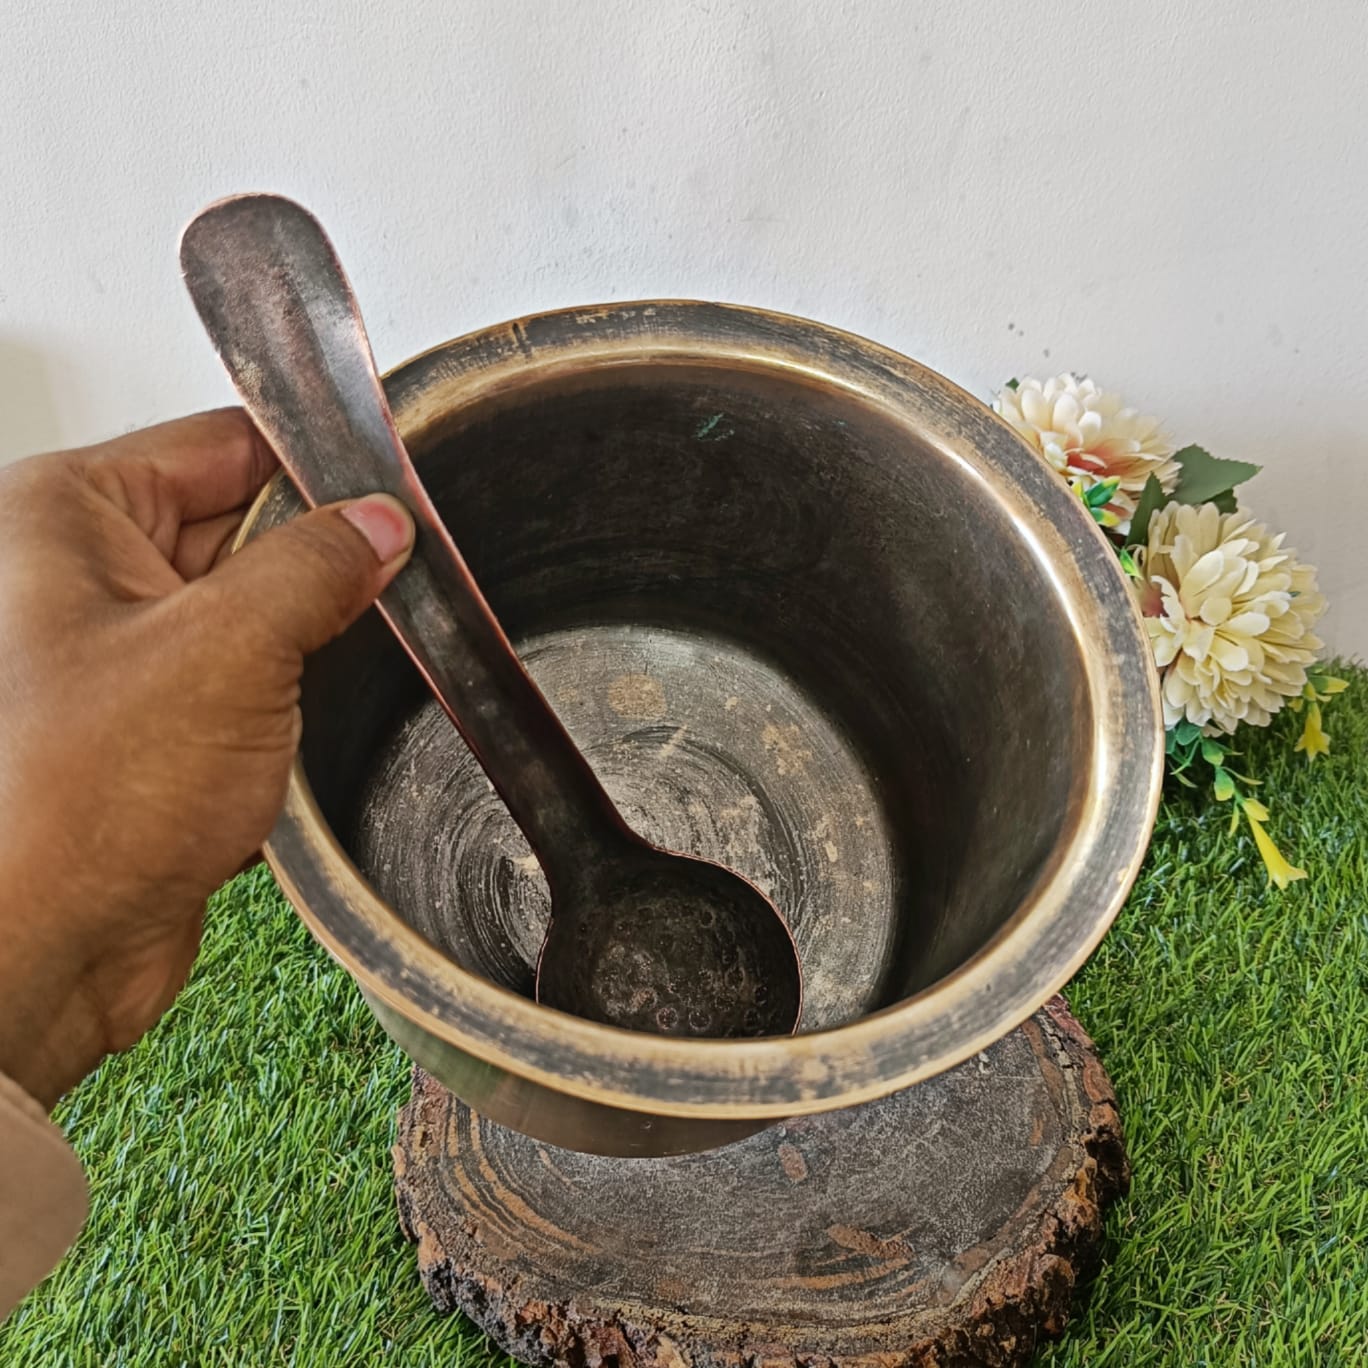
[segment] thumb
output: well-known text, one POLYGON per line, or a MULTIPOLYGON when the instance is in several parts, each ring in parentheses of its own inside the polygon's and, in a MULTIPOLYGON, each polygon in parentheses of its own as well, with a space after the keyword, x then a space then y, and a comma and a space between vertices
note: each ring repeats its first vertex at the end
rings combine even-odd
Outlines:
POLYGON ((305 513, 251 541, 198 582, 220 599, 222 611, 248 618, 265 627, 280 644, 305 656, 341 633, 370 606, 407 560, 414 542, 414 523, 400 501, 388 495, 371 495, 352 502, 327 506, 305 513))

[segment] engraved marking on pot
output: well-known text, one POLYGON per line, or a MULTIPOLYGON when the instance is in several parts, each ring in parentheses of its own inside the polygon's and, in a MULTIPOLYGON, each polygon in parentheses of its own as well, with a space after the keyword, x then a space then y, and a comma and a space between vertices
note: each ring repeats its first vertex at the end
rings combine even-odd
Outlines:
POLYGON ((702 441, 717 442, 725 440, 734 434, 735 429, 724 421, 726 416, 720 412, 707 417, 700 423, 695 431, 695 439, 702 441))
POLYGON ((687 728, 680 726, 673 732, 659 751, 658 760, 668 760, 678 748, 686 735, 687 728))
POLYGON ((800 745, 802 732, 796 723, 781 727, 767 722, 761 733, 761 743, 773 755, 778 774, 782 776, 792 772, 801 774, 806 772, 807 763, 813 758, 813 751, 800 745))
POLYGON ((749 857, 763 855, 762 838, 765 832, 765 817, 758 799, 753 793, 739 795, 737 802, 718 809, 716 815, 719 825, 718 833, 722 844, 722 855, 725 860, 739 861, 749 871, 758 868, 749 857))
POLYGON ((621 716, 637 720, 657 720, 666 713, 666 701, 664 691, 660 683, 650 676, 642 674, 624 674, 614 679, 607 688, 607 700, 610 707, 621 716))

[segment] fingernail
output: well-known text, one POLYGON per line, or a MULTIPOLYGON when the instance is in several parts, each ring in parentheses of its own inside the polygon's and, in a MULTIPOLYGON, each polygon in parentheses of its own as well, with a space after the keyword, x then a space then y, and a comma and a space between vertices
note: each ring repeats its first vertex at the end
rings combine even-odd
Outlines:
POLYGON ((412 543, 414 532, 412 520, 408 512, 398 500, 388 495, 371 495, 353 503, 343 510, 343 517, 361 532, 382 564, 388 564, 406 551, 412 543))

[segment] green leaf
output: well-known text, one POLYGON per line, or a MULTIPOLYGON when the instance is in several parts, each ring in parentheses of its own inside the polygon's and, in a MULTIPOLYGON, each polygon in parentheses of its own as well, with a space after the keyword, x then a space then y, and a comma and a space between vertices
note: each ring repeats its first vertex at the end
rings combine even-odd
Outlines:
POLYGON ((1197 724, 1185 719, 1176 724, 1173 730, 1177 741, 1181 745, 1188 745, 1200 736, 1201 729, 1197 724))
POLYGON ((1261 467, 1253 463, 1215 458, 1199 446, 1190 445, 1175 453, 1174 459, 1181 465, 1182 471, 1174 496, 1177 502, 1192 505, 1214 502, 1225 511, 1234 511, 1233 489, 1259 472, 1261 467), (1230 503, 1228 508, 1222 506, 1222 500, 1230 503))
POLYGON ((1101 481, 1085 492, 1083 496, 1085 503, 1092 509, 1100 508, 1109 502, 1119 486, 1119 479, 1114 478, 1101 481))
POLYGON ((1212 766, 1218 768, 1224 764, 1226 753, 1225 748, 1218 742, 1211 738, 1203 738, 1201 742, 1201 752, 1204 759, 1212 766))
POLYGON ((1224 492, 1207 501, 1215 505, 1220 513, 1233 513, 1237 511, 1238 504, 1236 496, 1233 489, 1224 492))
POLYGON ((1198 746, 1196 741, 1180 742, 1170 731, 1166 745, 1166 750, 1169 761, 1168 769, 1170 773, 1177 777, 1192 767, 1198 757, 1198 746))
POLYGON ((1307 671, 1308 681, 1306 688, 1306 696, 1324 701, 1334 695, 1344 691, 1349 686, 1346 680, 1330 675, 1324 666, 1313 666, 1307 671))
POLYGON ((1142 489, 1126 540, 1127 545, 1146 544, 1149 524, 1153 514, 1166 504, 1169 500, 1157 478, 1151 474, 1142 489))
POLYGON ((1119 561, 1124 573, 1131 578, 1137 578, 1141 575, 1138 565, 1130 551, 1127 547, 1122 547, 1118 553, 1119 561))
POLYGON ((1213 786, 1214 794, 1218 801, 1228 801, 1235 796, 1236 791, 1234 782, 1229 774, 1222 768, 1217 768, 1214 775, 1213 786))
POLYGON ((1015 377, 1008 380, 1005 387, 1010 390, 1015 391, 1019 388, 1019 380, 1015 377))

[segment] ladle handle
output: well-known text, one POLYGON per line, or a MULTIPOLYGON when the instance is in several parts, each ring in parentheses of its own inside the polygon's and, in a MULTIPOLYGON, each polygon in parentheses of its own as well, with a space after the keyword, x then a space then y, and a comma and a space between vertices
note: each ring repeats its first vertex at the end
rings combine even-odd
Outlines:
POLYGON ((354 296, 333 247, 312 214, 287 199, 265 194, 230 197, 210 205, 186 226, 180 249, 182 270, 193 301, 246 407, 307 503, 313 507, 384 491, 404 502, 418 531, 412 558, 379 599, 379 608, 459 729, 537 854, 552 885, 590 866, 607 842, 630 834, 611 801, 516 655, 424 489, 395 428, 354 296))

